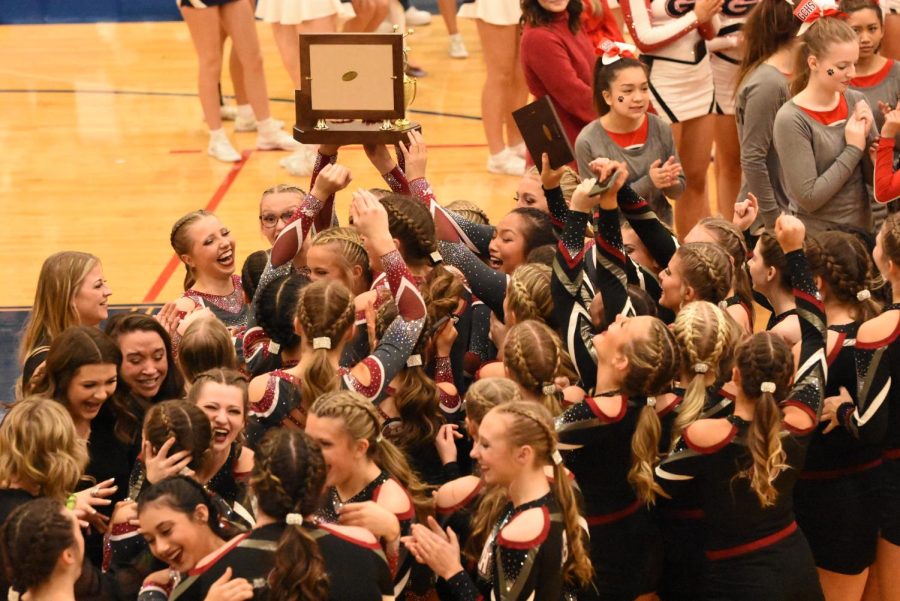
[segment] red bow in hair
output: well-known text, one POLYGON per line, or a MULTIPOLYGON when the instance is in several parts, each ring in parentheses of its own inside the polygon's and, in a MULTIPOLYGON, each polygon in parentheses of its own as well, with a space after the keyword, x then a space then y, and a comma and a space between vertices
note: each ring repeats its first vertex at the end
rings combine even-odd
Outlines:
POLYGON ((599 47, 602 52, 601 60, 603 65, 608 65, 615 62, 621 58, 636 58, 636 47, 631 45, 606 39, 601 42, 599 47))
POLYGON ((802 22, 802 24, 797 35, 801 35, 816 21, 821 18, 826 17, 846 18, 847 15, 838 9, 837 6, 829 2, 821 4, 813 0, 807 0, 797 6, 793 12, 794 16, 802 22))

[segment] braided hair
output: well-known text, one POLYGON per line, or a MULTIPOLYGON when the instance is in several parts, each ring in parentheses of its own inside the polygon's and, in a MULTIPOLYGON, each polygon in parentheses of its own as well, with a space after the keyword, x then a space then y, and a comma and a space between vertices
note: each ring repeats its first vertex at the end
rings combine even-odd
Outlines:
POLYGON ((507 315, 512 314, 517 322, 532 319, 545 323, 552 328, 556 328, 556 321, 550 283, 552 276, 552 270, 549 266, 532 263, 526 263, 516 268, 509 281, 506 298, 506 307, 507 315))
MULTIPOLYGON (((250 481, 261 513, 284 522, 290 513, 311 516, 317 508, 325 480, 326 467, 319 446, 303 432, 278 428, 269 431, 258 446, 250 481)), ((270 596, 275 601, 324 600, 328 598, 329 582, 324 560, 318 545, 302 525, 287 525, 278 543, 273 569, 269 576, 270 596)))
POLYGON ((53 574, 60 555, 67 549, 74 547, 77 541, 73 532, 71 517, 65 514, 63 506, 59 500, 43 497, 21 504, 10 514, 0 530, 0 554, 7 578, 13 589, 21 595, 48 582, 53 574))
MULTIPOLYGON (((747 244, 742 231, 730 221, 719 217, 708 217, 701 220, 698 224, 710 233, 728 254, 731 259, 733 267, 733 288, 736 294, 747 307, 752 307, 753 300, 751 280, 747 264, 747 259, 749 255, 747 244)), ((751 331, 753 324, 753 314, 751 311, 749 315, 751 331)))
MULTIPOLYGON (((320 280, 305 287, 300 293, 296 307, 296 316, 303 335, 311 346, 315 338, 328 338, 330 349, 336 349, 344 336, 351 327, 355 316, 355 306, 353 297, 347 287, 339 281, 320 280)), ((329 348, 314 348, 309 351, 312 360, 301 370, 301 395, 304 405, 309 404, 326 392, 337 390, 340 385, 338 373, 332 365, 328 357, 329 348)))
POLYGON ((311 241, 312 247, 332 245, 336 245, 344 263, 343 268, 345 279, 344 283, 352 290, 358 293, 369 289, 372 279, 369 256, 362 239, 354 228, 348 227, 333 227, 320 232, 311 241), (355 266, 359 268, 361 273, 359 277, 355 276, 352 271, 355 266))
POLYGON ((174 438, 175 442, 168 453, 173 454, 186 450, 191 454, 191 460, 187 467, 195 471, 199 469, 209 454, 212 442, 212 428, 210 420, 202 410, 194 403, 186 400, 171 400, 152 405, 145 416, 143 429, 144 438, 155 452, 170 438, 174 438))
MULTIPOLYGON (((718 304, 727 298, 733 282, 733 268, 732 261, 728 254, 717 244, 702 242, 693 242, 682 245, 677 252, 681 262, 681 277, 685 285, 693 289, 695 293, 695 300, 703 300, 718 304)), ((686 291, 682 289, 682 298, 686 291)))
MULTIPOLYGON (((544 407, 529 401, 514 401, 501 404, 493 408, 489 413, 505 416, 512 422, 506 430, 509 444, 516 447, 529 446, 534 450, 536 466, 553 466, 553 477, 550 481, 550 488, 562 511, 565 530, 564 542, 568 547, 562 552, 565 559, 563 567, 563 580, 573 586, 585 586, 590 583, 594 572, 587 549, 586 535, 579 523, 580 514, 572 483, 563 464, 553 458, 558 455, 558 441, 551 414, 544 407)), ((474 519, 471 540, 484 540, 499 518, 505 503, 499 502, 495 495, 488 494, 479 506, 474 519)))
POLYGON ((555 378, 561 374, 562 358, 565 352, 557 335, 547 325, 535 320, 525 320, 510 328, 506 336, 503 349, 504 364, 511 379, 521 386, 523 390, 535 395, 543 406, 554 416, 561 414, 561 394, 555 384, 555 378))
POLYGON ((390 194, 379 199, 387 212, 390 235, 400 241, 401 253, 408 264, 423 264, 427 262, 433 252, 437 252, 437 245, 434 221, 429 211, 425 206, 408 196, 396 194, 390 194))
POLYGON ((858 321, 868 320, 879 313, 880 307, 871 297, 871 291, 867 296, 862 291, 870 291, 881 286, 881 282, 872 263, 868 252, 862 241, 852 234, 835 231, 827 231, 814 234, 808 240, 806 253, 814 276, 822 279, 826 300, 833 300, 842 305, 848 306, 854 319, 858 321))
POLYGON ((368 442, 367 457, 382 469, 398 480, 411 496, 419 521, 423 520, 433 509, 428 487, 421 482, 404 455, 394 444, 381 436, 381 421, 372 403, 356 392, 344 390, 325 393, 315 401, 309 412, 319 418, 331 418, 341 420, 348 435, 355 440, 364 440, 368 442))
MULTIPOLYGON (((647 337, 633 339, 623 347, 622 354, 628 359, 628 369, 621 385, 622 394, 632 397, 652 397, 663 394, 669 390, 678 368, 678 349, 674 334, 660 319, 651 317, 642 317, 650 320, 647 337)), ((654 502, 657 494, 664 494, 661 488, 655 481, 653 472, 657 461, 661 426, 654 406, 648 403, 640 412, 631 443, 632 455, 632 465, 627 478, 636 489, 639 497, 649 504, 654 502)))
POLYGON ((779 405, 787 396, 794 373, 794 364, 791 350, 781 338, 768 332, 759 332, 748 338, 738 345, 735 354, 735 364, 740 374, 740 387, 748 399, 755 400, 754 417, 749 427, 747 443, 752 463, 737 475, 747 478, 762 507, 768 507, 775 504, 778 492, 774 485, 775 480, 782 471, 789 467, 786 463, 787 457, 781 444, 782 415, 779 405), (775 384, 774 392, 762 391, 763 382, 775 384))

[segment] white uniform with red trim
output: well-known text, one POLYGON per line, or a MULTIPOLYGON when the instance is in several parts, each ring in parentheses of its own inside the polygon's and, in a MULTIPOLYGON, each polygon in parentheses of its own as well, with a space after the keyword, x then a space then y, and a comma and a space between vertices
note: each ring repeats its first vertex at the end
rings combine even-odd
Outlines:
POLYGON ((522 15, 519 0, 475 0, 461 5, 458 13, 458 17, 480 19, 489 24, 501 26, 518 25, 522 15))
MULTIPOLYGON (((711 113, 714 106, 714 84, 709 60, 693 8, 695 0, 623 0, 621 6, 626 24, 635 43, 642 53, 641 59, 649 65, 650 73, 651 99, 655 110, 661 118, 670 123, 686 121, 711 113)), ((718 26, 718 20, 714 19, 713 23, 703 26, 704 31, 714 33, 718 26)))
POLYGON ((720 28, 716 38, 707 42, 707 49, 710 53, 710 60, 715 86, 716 114, 735 115, 735 94, 739 68, 744 53, 743 45, 738 46, 740 38, 740 31, 750 11, 760 0, 725 0, 720 17, 720 28))

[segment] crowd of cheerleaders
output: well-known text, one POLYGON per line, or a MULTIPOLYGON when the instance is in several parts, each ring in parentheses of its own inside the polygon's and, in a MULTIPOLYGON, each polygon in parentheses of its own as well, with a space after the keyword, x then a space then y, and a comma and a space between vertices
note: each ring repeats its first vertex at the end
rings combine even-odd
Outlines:
MULTIPOLYGON (((735 205, 734 219, 703 218, 678 240, 659 216, 653 192, 666 175, 594 152, 581 162, 586 179, 545 162, 518 184, 517 205, 495 225, 472 203, 439 204, 426 178, 427 148, 419 133, 393 155, 385 146, 365 149, 387 188, 352 192, 348 227, 339 225, 334 199, 353 179, 333 148, 320 147, 309 192, 283 184, 264 192, 258 222, 272 248, 251 254, 237 276, 234 238, 211 212, 193 211, 173 224, 170 243, 186 267, 184 294, 154 317, 135 313, 108 316, 109 289, 99 259, 84 252, 60 252, 45 260, 21 345, 22 395, 0 425, 0 584, 32 599, 593 599, 897 599, 900 538, 900 378, 900 216, 887 209, 875 230, 861 192, 843 194, 865 150, 872 112, 862 108, 844 77, 860 47, 855 31, 834 15, 813 19, 797 46, 792 9, 779 0, 761 0, 744 29, 748 48, 770 48, 745 71, 769 102, 786 50, 806 58, 802 84, 771 120, 778 156, 802 156, 779 145, 781 124, 791 123, 790 149, 807 131, 815 157, 761 183, 748 180, 750 196, 735 205), (836 126, 802 104, 829 95, 852 115, 836 126), (762 199, 784 182, 794 215, 774 213, 762 199), (816 168, 809 180, 809 211, 788 172, 816 168), (754 302, 771 313, 767 324, 755 323, 754 302)), ((622 57, 599 65, 595 95, 645 95, 648 75, 641 64, 622 57)), ((882 155, 897 133, 900 111, 886 108, 875 162, 889 173, 874 182, 882 202, 900 195, 898 178, 882 155)))

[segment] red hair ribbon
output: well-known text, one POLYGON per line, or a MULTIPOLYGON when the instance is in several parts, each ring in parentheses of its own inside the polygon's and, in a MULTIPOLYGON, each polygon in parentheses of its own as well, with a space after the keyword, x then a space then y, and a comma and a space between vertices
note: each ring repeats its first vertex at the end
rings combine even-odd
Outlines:
POLYGON ((803 23, 796 35, 802 35, 817 20, 824 17, 828 17, 845 18, 847 15, 838 9, 837 6, 830 2, 821 4, 813 0, 806 0, 795 7, 793 15, 803 23))
POLYGON ((608 65, 613 63, 622 58, 636 58, 636 47, 625 43, 605 39, 600 43, 599 47, 602 52, 601 60, 603 65, 608 65))

